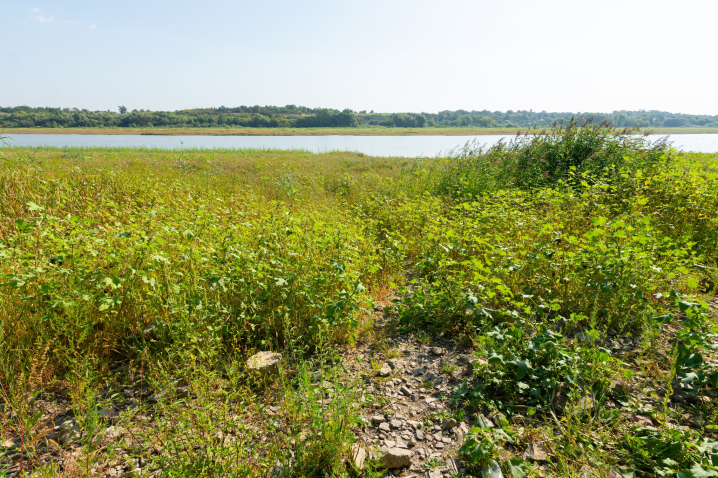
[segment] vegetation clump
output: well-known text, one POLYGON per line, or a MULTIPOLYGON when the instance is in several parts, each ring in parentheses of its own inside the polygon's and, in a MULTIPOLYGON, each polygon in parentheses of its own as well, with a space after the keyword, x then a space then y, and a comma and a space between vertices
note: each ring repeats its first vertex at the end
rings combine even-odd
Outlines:
MULTIPOLYGON (((391 295, 395 300, 384 310, 398 333, 414 332, 418 346, 428 346, 439 331, 461 343, 472 360, 471 375, 462 377, 453 361, 440 370, 454 382, 448 415, 472 425, 461 453, 467 470, 477 473, 495 459, 508 476, 599 474, 631 476, 714 476, 718 471, 712 431, 718 418, 715 357, 718 244, 718 156, 674 152, 665 141, 652 144, 601 124, 577 121, 488 150, 469 145, 449 158, 416 160, 371 158, 353 153, 310 154, 305 152, 4 148, 0 176, 0 349, 0 384, 3 444, 14 461, 10 473, 34 470, 88 476, 118 461, 127 470, 164 471, 167 476, 355 476, 374 472, 354 469, 349 460, 365 402, 388 407, 387 397, 360 393, 367 377, 350 375, 342 364, 347 350, 373 340, 374 303, 391 295), (276 377, 258 382, 246 367, 247 358, 260 351, 282 353, 276 377), (539 442, 549 457, 539 463, 522 455, 523 447, 539 442), (45 403, 66 407, 62 421, 48 425, 45 403)), ((398 358, 399 350, 387 349, 384 357, 398 358)), ((425 390, 435 387, 431 377, 424 376, 425 390)))

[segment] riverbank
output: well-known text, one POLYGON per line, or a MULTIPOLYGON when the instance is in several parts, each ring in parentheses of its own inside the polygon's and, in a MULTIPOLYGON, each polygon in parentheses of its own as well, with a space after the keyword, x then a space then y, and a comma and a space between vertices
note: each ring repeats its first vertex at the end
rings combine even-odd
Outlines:
MULTIPOLYGON (((218 136, 316 136, 339 135, 374 136, 456 136, 479 135, 512 135, 518 132, 518 128, 394 128, 372 127, 370 128, 8 128, 0 130, 1 134, 70 134, 93 135, 155 135, 172 136, 176 135, 189 136, 197 135, 218 136)), ((641 130, 651 132, 655 134, 718 134, 718 128, 653 128, 641 130)))
POLYGON ((423 159, 371 157, 355 153, 263 150, 213 151, 109 149, 9 148, 0 152, 0 340, 0 410, 0 476, 196 477, 203 476, 316 476, 316 469, 339 478, 378 478, 391 468, 393 476, 479 476, 485 462, 496 459, 506 476, 650 476, 656 468, 681 476, 709 476, 717 449, 711 433, 718 417, 718 371, 713 332, 718 325, 718 222, 718 154, 675 153, 662 146, 652 151, 594 131, 572 131, 491 155, 423 159), (581 161, 563 172, 522 166, 544 164, 566 149, 581 161), (606 145, 595 154, 580 147, 597 138, 606 145))

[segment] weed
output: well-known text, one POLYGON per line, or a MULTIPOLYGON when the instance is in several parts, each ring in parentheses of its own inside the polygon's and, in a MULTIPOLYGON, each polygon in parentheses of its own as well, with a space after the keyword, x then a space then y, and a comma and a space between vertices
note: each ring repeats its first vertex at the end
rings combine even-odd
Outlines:
POLYGON ((441 368, 442 372, 446 374, 451 375, 458 369, 458 366, 454 363, 444 363, 441 368))

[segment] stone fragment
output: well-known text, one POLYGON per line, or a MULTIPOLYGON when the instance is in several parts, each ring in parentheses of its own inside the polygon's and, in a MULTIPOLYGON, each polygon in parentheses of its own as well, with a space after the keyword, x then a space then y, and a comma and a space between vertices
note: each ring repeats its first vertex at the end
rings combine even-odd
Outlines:
POLYGON ((419 441, 423 441, 425 438, 423 431, 419 429, 417 429, 415 433, 416 439, 419 441))
POLYGON ((267 351, 262 351, 255 354, 248 359, 247 364, 248 370, 256 372, 262 377, 276 375, 279 371, 279 362, 281 361, 282 355, 278 353, 267 351))
POLYGON ((2 444, 2 447, 6 449, 12 448, 19 444, 20 442, 19 438, 13 439, 7 438, 9 439, 5 440, 2 444))
POLYGON ((411 466, 413 460, 411 460, 413 453, 407 449, 399 448, 389 448, 382 458, 382 467, 391 469, 411 466))
POLYGON ((185 398, 189 397, 190 393, 190 391, 189 387, 177 387, 175 391, 178 398, 185 398))
POLYGON ((446 350, 440 347, 432 347, 431 349, 431 353, 438 356, 442 356, 445 355, 446 351, 446 350))
POLYGON ((638 427, 648 427, 653 426, 653 422, 652 421, 649 417, 643 416, 636 416, 631 420, 634 425, 638 427))
POLYGON ((398 429, 402 427, 402 423, 400 420, 394 419, 390 422, 392 428, 398 429))
POLYGON ((378 415, 373 415, 371 418, 371 422, 375 424, 380 424, 386 422, 386 420, 384 416, 380 415, 376 414, 378 415))
POLYGON ((445 418, 442 420, 442 424, 441 426, 442 430, 450 430, 457 426, 457 424, 458 424, 456 419, 452 417, 448 417, 450 418, 445 418))
POLYGON ((548 453, 546 449, 542 444, 538 443, 530 443, 522 455, 523 460, 544 461, 548 461, 548 453))
POLYGON ((411 396, 412 392, 411 391, 408 387, 404 385, 405 386, 401 386, 400 391, 406 396, 411 396))
POLYGON ((626 381, 621 379, 617 379, 612 381, 610 385, 610 394, 615 397, 619 397, 627 395, 631 392, 631 388, 630 384, 626 381))
POLYGON ((402 363, 400 359, 395 358, 387 359, 387 363, 392 370, 396 370, 401 368, 402 363))
POLYGON ((458 474, 461 467, 458 461, 452 458, 447 458, 446 461, 446 467, 450 473, 457 474, 458 474))
POLYGON ((384 422, 380 424, 379 425, 379 430, 387 432, 389 432, 391 431, 391 427, 388 422, 384 422))
POLYGON ((379 375, 382 377, 388 377, 391 373, 392 370, 391 369, 387 364, 383 364, 379 372, 379 375))

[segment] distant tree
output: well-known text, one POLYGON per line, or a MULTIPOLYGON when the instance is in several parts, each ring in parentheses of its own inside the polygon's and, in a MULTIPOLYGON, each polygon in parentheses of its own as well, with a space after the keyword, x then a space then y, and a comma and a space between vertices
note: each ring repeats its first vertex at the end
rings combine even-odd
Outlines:
POLYGON ((118 109, 120 114, 125 114, 127 112, 127 108, 124 106, 119 106, 118 109))
POLYGON ((477 117, 476 125, 483 128, 487 128, 493 126, 494 122, 493 118, 485 115, 478 118, 477 117))
POLYGON ((415 115, 414 122, 416 127, 420 127, 420 128, 425 126, 427 121, 425 116, 420 114, 416 116, 415 115))

